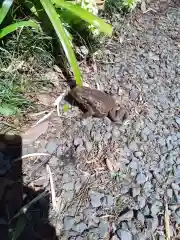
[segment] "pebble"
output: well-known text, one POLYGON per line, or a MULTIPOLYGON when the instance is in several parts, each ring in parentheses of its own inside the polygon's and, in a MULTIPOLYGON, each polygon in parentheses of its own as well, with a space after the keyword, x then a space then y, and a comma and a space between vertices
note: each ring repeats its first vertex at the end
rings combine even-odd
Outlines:
POLYGON ((80 137, 74 139, 74 144, 76 147, 80 145, 84 145, 83 144, 82 138, 78 138, 80 137))
POLYGON ((145 197, 141 196, 138 196, 138 204, 140 209, 143 209, 145 207, 146 201, 145 197))
POLYGON ((126 230, 120 229, 118 231, 117 229, 117 234, 120 239, 123 240, 132 240, 133 239, 132 236, 131 232, 126 230))
POLYGON ((133 210, 131 210, 127 212, 120 216, 118 219, 119 222, 124 221, 128 221, 132 219, 134 215, 134 214, 133 210))
POLYGON ((138 158, 142 158, 143 154, 144 153, 140 151, 136 151, 134 154, 135 157, 138 158))
POLYGON ((151 232, 155 232, 155 231, 158 227, 158 220, 157 216, 153 218, 147 218, 145 222, 146 222, 147 229, 151 231, 151 232))
POLYGON ((140 195, 141 189, 140 187, 134 187, 131 189, 131 193, 133 194, 131 194, 133 198, 134 198, 139 195, 140 195))
POLYGON ((137 170, 138 168, 138 164, 136 160, 132 160, 129 165, 130 168, 134 170, 137 170))
POLYGON ((140 173, 139 174, 138 173, 136 177, 136 181, 140 186, 140 184, 144 184, 147 180, 147 177, 144 175, 146 174, 140 173))
POLYGON ((160 201, 156 201, 152 204, 151 209, 151 214, 152 216, 156 216, 160 211, 162 204, 160 201))
POLYGON ((62 197, 64 200, 64 201, 71 202, 73 198, 74 194, 74 192, 73 191, 69 191, 67 192, 63 192, 62 197))
POLYGON ((87 225, 83 222, 82 222, 80 223, 79 223, 75 225, 73 225, 72 230, 78 232, 78 233, 82 233, 87 229, 87 225))
POLYGON ((88 153, 89 152, 92 150, 93 146, 92 142, 86 141, 85 142, 85 147, 88 153))
POLYGON ((135 151, 139 150, 138 149, 138 147, 135 141, 133 141, 128 145, 130 146, 128 146, 130 150, 135 151))
POLYGON ((116 127, 115 126, 112 130, 112 136, 116 138, 119 138, 120 136, 120 132, 118 128, 116 127))
POLYGON ((70 191, 74 190, 74 182, 67 182, 69 183, 65 183, 62 187, 65 191, 70 191))
POLYGON ((173 191, 170 187, 168 190, 167 188, 167 196, 171 199, 173 195, 173 191))
POLYGON ((139 211, 137 215, 137 220, 142 224, 140 225, 144 226, 144 221, 145 219, 143 214, 139 211))
POLYGON ((109 224, 110 223, 103 221, 101 222, 100 222, 98 227, 100 235, 101 238, 102 236, 102 239, 107 232, 108 234, 109 224))
POLYGON ((106 195, 106 203, 108 207, 112 207, 110 206, 114 205, 114 200, 112 196, 110 195, 106 195))
POLYGON ((180 117, 175 117, 175 119, 176 123, 180 125, 180 117))
POLYGON ((65 230, 69 230, 72 229, 73 226, 75 222, 75 218, 73 217, 68 216, 64 217, 64 221, 63 219, 64 224, 64 228, 65 230))
POLYGON ((48 142, 46 146, 47 152, 51 154, 53 154, 56 150, 58 146, 57 142, 56 142, 53 140, 52 140, 48 142))
POLYGON ((96 208, 101 206, 102 205, 102 201, 101 201, 104 196, 104 194, 103 193, 95 192, 90 192, 89 194, 91 201, 92 206, 96 208))

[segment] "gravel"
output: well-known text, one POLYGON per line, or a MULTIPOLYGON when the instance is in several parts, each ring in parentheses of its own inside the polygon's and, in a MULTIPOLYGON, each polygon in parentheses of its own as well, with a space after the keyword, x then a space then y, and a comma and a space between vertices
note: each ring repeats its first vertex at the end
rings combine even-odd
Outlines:
MULTIPOLYGON (((119 18, 117 13, 114 25, 116 36, 105 44, 104 49, 96 54, 97 62, 85 67, 82 63, 84 81, 93 87, 99 87, 114 97, 118 105, 124 107, 128 114, 128 120, 122 124, 112 122, 108 117, 100 119, 92 117, 85 119, 80 119, 81 112, 74 106, 57 121, 52 118, 48 134, 40 139, 38 151, 42 149, 53 155, 49 161, 52 173, 58 205, 60 210, 58 215, 50 205, 50 221, 62 222, 62 232, 60 229, 58 239, 103 239, 109 231, 113 237, 123 240, 144 240, 151 239, 153 234, 155 239, 164 239, 164 224, 162 216, 164 212, 163 198, 167 193, 167 200, 171 222, 171 235, 177 231, 176 224, 180 222, 180 211, 179 207, 180 199, 180 155, 180 133, 179 129, 180 121, 179 111, 180 101, 179 65, 180 59, 179 37, 180 11, 178 7, 173 5, 172 1, 148 1, 148 8, 156 9, 156 12, 148 11, 145 15, 140 12, 132 14, 131 21, 119 18), (119 171, 110 172, 105 163, 106 158, 113 166, 118 162, 119 171), (97 70, 94 69, 97 64, 97 70)), ((38 165, 41 158, 36 161, 23 161, 25 176, 25 182, 34 181, 30 175, 38 165)), ((46 175, 44 165, 41 170, 37 171, 37 178, 42 185, 44 180, 39 178, 46 175)), ((31 151, 36 148, 30 145, 31 151)), ((62 92, 63 87, 57 92, 62 92)), ((49 186, 45 184, 48 191, 49 186)))
POLYGON ((118 237, 122 240, 132 240, 132 238, 133 240, 132 235, 130 231, 123 230, 121 229, 117 231, 117 233, 118 237))

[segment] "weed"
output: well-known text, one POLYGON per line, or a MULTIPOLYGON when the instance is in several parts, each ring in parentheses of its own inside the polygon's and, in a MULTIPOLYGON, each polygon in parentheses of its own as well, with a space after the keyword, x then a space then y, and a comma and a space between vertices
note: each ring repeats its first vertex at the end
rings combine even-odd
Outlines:
POLYGON ((32 97, 33 93, 37 92, 37 88, 40 91, 43 87, 48 84, 47 81, 41 81, 41 75, 47 67, 51 67, 54 63, 54 59, 51 54, 52 51, 51 38, 48 37, 39 33, 34 32, 28 29, 19 30, 14 34, 6 41, 2 42, 0 49, 0 56, 1 54, 0 63, 0 115, 8 116, 13 115, 26 114, 30 110, 35 109, 35 104, 33 104, 33 99, 32 97))
POLYGON ((111 15, 116 12, 122 13, 132 11, 141 0, 115 0, 117 1, 111 0, 106 0, 105 3, 105 11, 109 14, 111 15))

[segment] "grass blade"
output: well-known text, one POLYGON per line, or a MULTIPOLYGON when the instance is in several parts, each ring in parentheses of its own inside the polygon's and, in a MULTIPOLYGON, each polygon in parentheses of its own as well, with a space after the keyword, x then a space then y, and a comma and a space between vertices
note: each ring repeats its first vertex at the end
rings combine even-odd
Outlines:
POLYGON ((8 12, 13 2, 13 0, 4 0, 2 4, 2 7, 0 9, 0 25, 2 23, 8 12))
POLYGON ((64 8, 68 10, 72 13, 79 17, 83 20, 93 25, 98 28, 101 32, 103 32, 108 35, 111 36, 112 34, 112 26, 109 24, 105 23, 103 19, 100 18, 86 10, 79 6, 63 0, 54 0, 55 4, 60 7, 64 8))
POLYGON ((82 85, 81 76, 79 68, 75 55, 68 37, 65 31, 61 21, 53 5, 50 0, 40 0, 40 1, 50 20, 52 24, 61 43, 67 58, 71 66, 76 82, 78 85, 82 85))
POLYGON ((32 27, 37 29, 39 28, 37 24, 38 23, 36 23, 33 21, 31 20, 27 20, 29 21, 23 21, 19 22, 9 25, 6 27, 0 30, 0 38, 2 38, 8 34, 18 29, 18 28, 27 26, 28 27, 32 27))

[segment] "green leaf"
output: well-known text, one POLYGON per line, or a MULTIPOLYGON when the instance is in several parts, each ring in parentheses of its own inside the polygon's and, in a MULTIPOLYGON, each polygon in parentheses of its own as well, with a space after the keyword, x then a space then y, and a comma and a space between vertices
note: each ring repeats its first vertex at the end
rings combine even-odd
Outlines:
POLYGON ((5 103, 1 105, 0 108, 0 115, 7 116, 11 116, 16 114, 16 108, 10 105, 11 104, 5 104, 5 103))
POLYGON ((61 43, 67 58, 71 66, 73 73, 74 73, 74 77, 76 81, 77 85, 82 85, 81 76, 79 68, 75 55, 68 37, 60 19, 53 5, 50 0, 40 0, 40 1, 50 20, 52 24, 61 43))
POLYGON ((8 12, 13 2, 13 0, 4 0, 2 4, 2 7, 0 9, 0 25, 2 23, 8 12))
POLYGON ((6 27, 0 30, 0 38, 2 38, 8 34, 16 30, 18 29, 16 28, 25 27, 31 27, 36 29, 40 28, 38 26, 38 24, 31 20, 27 20, 29 21, 23 21, 19 22, 9 25, 6 27))
POLYGON ((66 104, 64 104, 63 107, 64 112, 67 112, 69 110, 69 106, 66 104))
POLYGON ((103 19, 100 18, 86 10, 79 6, 69 2, 62 0, 54 0, 56 6, 67 9, 68 10, 72 13, 79 17, 83 20, 93 25, 99 29, 100 31, 105 33, 109 35, 110 37, 112 34, 112 26, 109 24, 105 23, 103 19))

